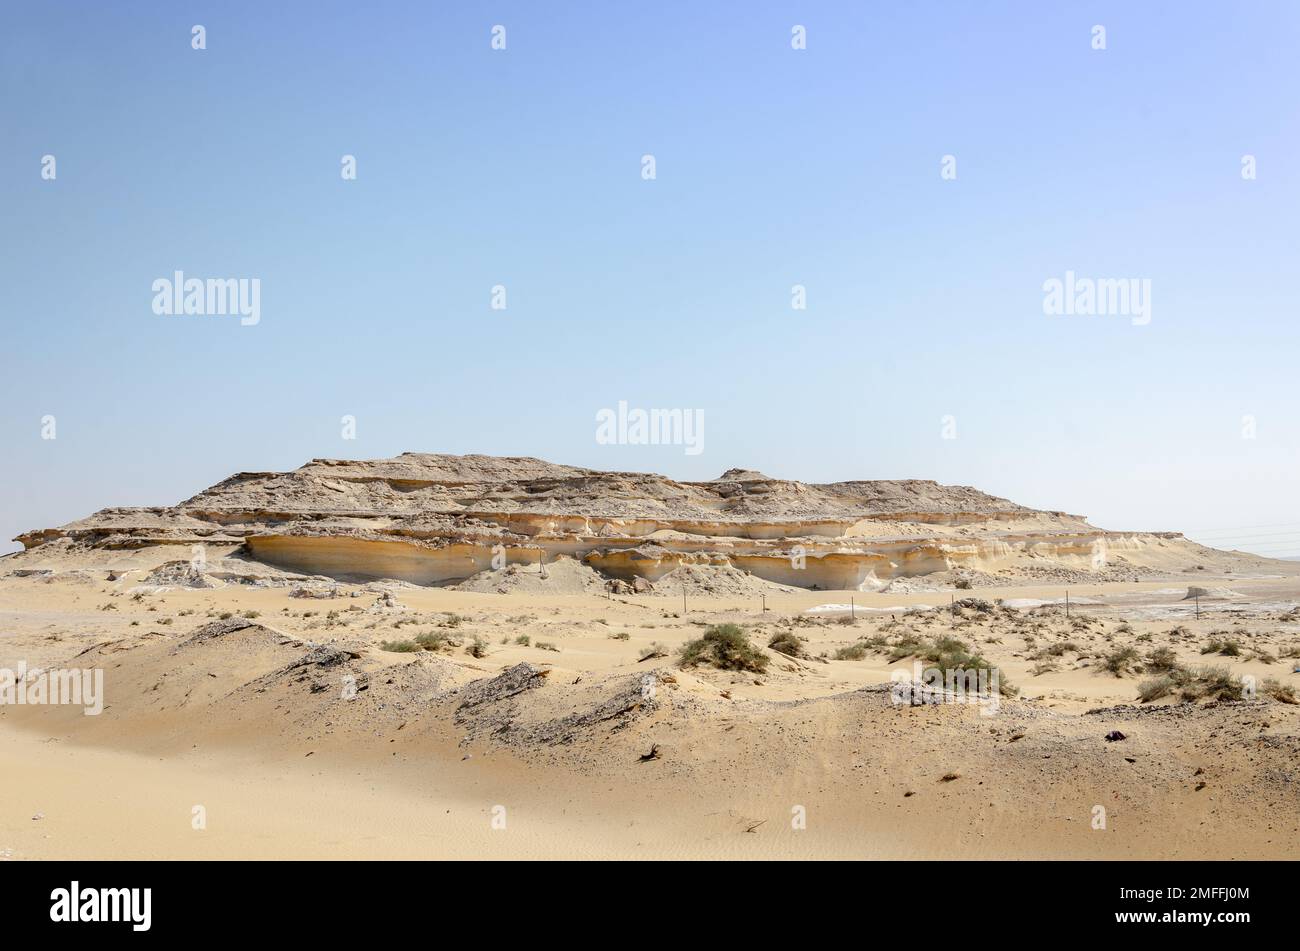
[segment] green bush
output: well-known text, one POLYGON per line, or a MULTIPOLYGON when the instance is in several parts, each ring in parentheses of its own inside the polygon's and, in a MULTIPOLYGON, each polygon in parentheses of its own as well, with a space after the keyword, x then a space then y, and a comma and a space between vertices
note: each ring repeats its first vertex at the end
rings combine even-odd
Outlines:
POLYGON ((1117 677, 1121 677, 1128 672, 1138 659, 1138 652, 1133 647, 1125 647, 1114 650, 1103 658, 1102 667, 1117 677))
POLYGON ((899 640, 890 646, 889 663, 914 655, 923 647, 926 642, 914 633, 908 632, 900 636, 899 640))
POLYGON ((455 646, 451 638, 445 634, 437 632, 429 632, 420 634, 415 637, 415 643, 425 651, 439 651, 448 650, 455 646))
POLYGON ((684 667, 706 664, 719 669, 764 673, 769 663, 768 656, 752 645, 744 629, 734 623, 711 626, 702 637, 689 641, 680 649, 679 664, 684 667))
POLYGON ((1001 695, 1011 697, 1017 695, 1019 691, 1009 680, 1002 676, 1000 669, 975 652, 963 641, 950 635, 941 636, 932 641, 924 641, 909 633, 892 647, 889 659, 891 663, 908 656, 915 656, 932 666, 947 672, 956 671, 960 677, 963 672, 985 670, 998 673, 998 690, 1001 695))
POLYGON ((1171 674, 1165 673, 1141 682, 1138 689, 1138 697, 1140 702, 1147 703, 1168 695, 1177 688, 1177 682, 1171 674))
POLYGON ((1158 672, 1165 672, 1174 670, 1179 666, 1175 652, 1169 647, 1160 647, 1149 653, 1146 660, 1146 665, 1150 670, 1158 672))
MULTIPOLYGON (((1226 666, 1205 666, 1194 669, 1176 667, 1161 675, 1143 682, 1139 687, 1139 700, 1147 702, 1176 693, 1185 701, 1206 700, 1210 701, 1242 699, 1242 684, 1226 666)), ((1283 702, 1294 702, 1283 697, 1269 692, 1270 683, 1283 687, 1275 681, 1266 681, 1262 688, 1266 695, 1273 696, 1283 702)))
POLYGON ((800 638, 791 631, 779 631, 768 642, 768 648, 786 655, 797 658, 805 656, 804 643, 800 638))
POLYGON ((1181 695, 1188 700, 1226 700, 1241 699, 1242 688, 1239 680, 1233 676, 1227 666, 1204 666, 1192 671, 1182 672, 1182 676, 1177 678, 1181 695))
POLYGON ((1224 656, 1241 656, 1241 645, 1236 641, 1229 638, 1216 638, 1211 640, 1208 644, 1201 649, 1201 654, 1218 654, 1224 656))

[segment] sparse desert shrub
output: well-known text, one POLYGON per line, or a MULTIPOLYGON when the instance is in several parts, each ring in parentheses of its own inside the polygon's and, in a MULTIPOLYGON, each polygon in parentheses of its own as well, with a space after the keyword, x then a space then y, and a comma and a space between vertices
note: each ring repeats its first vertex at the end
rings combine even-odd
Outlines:
POLYGON ((534 645, 537 649, 554 652, 559 652, 560 650, 558 646, 551 642, 539 641, 534 645))
MULTIPOLYGON (((609 637, 616 640, 625 641, 630 639, 630 634, 625 631, 618 631, 610 634, 609 637)), ((653 625, 645 625, 649 627, 653 625)))
POLYGON ((1053 672, 1059 669, 1058 665, 1052 661, 1040 661, 1033 666, 1030 671, 1032 676, 1037 677, 1047 673, 1053 672))
POLYGON ((903 634, 894 644, 890 645, 889 661, 892 663, 896 661, 915 654, 923 647, 924 640, 912 632, 903 634))
POLYGON ((1178 687, 1175 679, 1170 673, 1164 673, 1148 679, 1141 682, 1138 689, 1138 697, 1141 703, 1147 703, 1168 695, 1178 687))
POLYGON ((769 657, 759 649, 753 646, 743 628, 735 624, 720 624, 708 628, 702 637, 687 642, 680 650, 679 663, 684 667, 706 664, 720 669, 748 671, 759 673, 764 673, 769 663, 769 657))
POLYGON ((916 655, 933 666, 945 672, 945 677, 952 671, 957 671, 959 676, 966 671, 989 671, 996 674, 998 679, 998 691, 1001 695, 1010 697, 1018 694, 1019 690, 1011 684, 1010 680, 1002 676, 1000 669, 990 663, 980 655, 971 651, 968 645, 959 639, 949 636, 943 636, 917 650, 916 655))
POLYGON ((426 632, 415 636, 415 643, 422 649, 428 651, 441 651, 451 649, 453 645, 450 638, 446 635, 438 632, 426 632))
POLYGON ((968 579, 962 578, 956 580, 954 587, 961 590, 969 590, 973 588, 973 583, 968 579))
POLYGON ((639 660, 642 661, 666 657, 668 656, 668 650, 665 644, 657 642, 653 642, 649 645, 641 649, 639 653, 639 660))
POLYGON ((958 651, 963 651, 967 649, 967 645, 958 638, 946 635, 935 639, 922 653, 928 657, 945 652, 958 651))
POLYGON ((1039 650, 1033 655, 1032 659, 1043 659, 1063 656, 1066 652, 1079 652, 1082 648, 1074 641, 1066 640, 1047 645, 1039 650))
POLYGON ((382 650, 389 652, 397 652, 402 653, 419 651, 421 647, 411 640, 398 640, 394 641, 383 641, 380 646, 382 650))
POLYGON ((247 619, 255 619, 261 616, 261 612, 259 611, 250 609, 242 612, 242 616, 247 619))
POLYGON ((833 655, 833 659, 841 661, 856 661, 865 659, 868 652, 866 647, 860 642, 837 649, 833 655))
POLYGON ((439 626, 446 628, 454 628, 458 627, 464 622, 469 619, 455 613, 450 613, 439 621, 439 626))
POLYGON ((1137 651, 1130 646, 1113 650, 1102 659, 1102 667, 1117 677, 1121 677, 1130 670, 1139 657, 1137 651))
POLYGON ((480 636, 475 636, 466 648, 466 652, 476 658, 482 658, 486 656, 488 652, 488 643, 480 636))
POLYGON ((229 619, 233 617, 233 612, 228 611, 224 612, 221 612, 218 616, 220 620, 224 620, 229 619))
POLYGON ((797 658, 805 655, 804 642, 791 631, 780 631, 772 636, 768 643, 768 648, 786 655, 797 658))
POLYGON ((1190 700, 1203 699, 1216 700, 1241 699, 1241 685, 1226 666, 1204 666, 1188 672, 1180 679, 1179 687, 1183 698, 1190 700))
POLYGON ((1282 683, 1275 679, 1269 678, 1264 680, 1260 688, 1261 692, 1266 696, 1283 703, 1295 705, 1300 702, 1292 685, 1282 683))
POLYGON ((515 638, 514 644, 521 646, 529 646, 531 641, 530 636, 526 634, 522 634, 515 638))
POLYGON ((1156 672, 1162 672, 1174 670, 1178 665, 1176 654, 1170 647, 1159 647, 1147 654, 1146 664, 1147 668, 1156 672))
POLYGON ((1229 638, 1212 638, 1201 650, 1201 654, 1218 654, 1224 656, 1241 656, 1241 645, 1236 641, 1229 638))

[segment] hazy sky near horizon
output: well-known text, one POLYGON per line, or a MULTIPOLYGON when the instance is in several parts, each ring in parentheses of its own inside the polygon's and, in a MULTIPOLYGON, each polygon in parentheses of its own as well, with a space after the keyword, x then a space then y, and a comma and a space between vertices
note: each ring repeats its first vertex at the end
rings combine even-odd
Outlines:
POLYGON ((1300 554, 1297 211, 1300 207, 1300 5, 1290 2, 950 3, 266 3, 8 4, 0 14, 0 202, 5 343, 0 388, 0 536, 63 523, 105 506, 172 504, 239 470, 287 470, 315 457, 374 458, 412 451, 530 455, 571 464, 707 480, 736 465, 805 481, 920 477, 975 486, 1025 504, 1086 514, 1103 528, 1168 530, 1272 554, 1300 554), (155 315, 153 282, 179 271, 190 277, 258 279, 261 318, 155 315), (682 408, 703 414, 703 447, 598 444, 595 414, 624 400, 633 408, 682 408), (1077 277, 1149 280, 1149 318, 1044 314, 1044 281, 1077 277), (341 177, 342 156, 356 156, 356 180, 341 177), (806 26, 806 49, 792 49, 792 26, 806 26), (206 49, 192 49, 192 25, 205 26, 206 49), (491 308, 493 286, 506 287, 506 310, 491 308), (490 48, 495 24, 506 27, 506 49, 490 48), (806 287, 807 309, 792 308, 793 286, 806 287), (1093 49, 1093 26, 1105 26, 1106 49, 1093 49), (56 178, 42 178, 43 156, 55 156, 56 178))

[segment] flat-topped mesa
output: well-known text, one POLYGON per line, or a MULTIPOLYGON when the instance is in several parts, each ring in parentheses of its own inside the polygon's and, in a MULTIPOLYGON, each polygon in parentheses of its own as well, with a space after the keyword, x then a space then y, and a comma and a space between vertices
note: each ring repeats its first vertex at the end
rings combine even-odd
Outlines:
POLYGON ((851 481, 817 484, 772 478, 753 469, 730 469, 709 482, 680 482, 652 473, 606 472, 530 458, 408 453, 388 460, 314 460, 291 472, 240 472, 171 508, 111 508, 56 529, 35 530, 18 537, 29 550, 57 541, 109 549, 200 543, 239 545, 247 557, 292 570, 352 579, 392 578, 432 585, 458 580, 506 562, 539 563, 568 555, 612 577, 656 579, 682 564, 726 565, 768 580, 809 588, 866 589, 895 578, 965 567, 987 571, 1027 561, 1093 570, 1106 568, 1116 552, 1136 552, 1175 536, 1105 532, 1068 513, 1032 509, 972 488, 919 480, 851 481))

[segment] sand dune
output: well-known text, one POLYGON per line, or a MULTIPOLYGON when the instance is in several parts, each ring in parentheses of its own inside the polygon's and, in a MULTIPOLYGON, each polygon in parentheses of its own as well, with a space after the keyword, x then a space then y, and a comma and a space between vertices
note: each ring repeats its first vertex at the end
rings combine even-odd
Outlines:
POLYGON ((315 461, 292 473, 241 473, 175 507, 105 510, 79 522, 22 536, 28 549, 0 565, 0 668, 24 669, 22 686, 60 681, 41 667, 102 676, 102 713, 86 715, 87 704, 0 704, 0 747, 22 771, 0 790, 0 855, 11 858, 96 857, 1297 857, 1300 839, 1299 565, 1206 549, 1176 535, 1104 532, 1069 514, 1034 510, 969 489, 915 481, 802 484, 735 469, 708 483, 679 483, 649 474, 604 473, 530 460, 411 454, 372 462, 315 461))
MULTIPOLYGON (((340 584, 341 598, 291 598, 291 586, 156 589, 135 584, 144 567, 123 571, 115 581, 28 575, 0 579, 7 607, 2 662, 102 667, 109 706, 96 718, 73 707, 0 707, 0 741, 12 761, 31 764, 3 793, 2 849, 13 859, 71 856, 322 856, 1296 857, 1300 818, 1294 791, 1300 760, 1300 708, 1268 697, 1215 703, 1135 702, 1144 673, 1111 674, 1099 668, 1104 657, 1127 644, 1143 655, 1167 645, 1190 667, 1217 631, 1229 631, 1243 651, 1221 659, 1234 671, 1296 684, 1286 653, 1300 648, 1300 621, 1280 606, 1297 595, 1293 579, 1234 580, 1249 601, 1200 618, 1169 584, 1096 585, 1076 592, 1091 619, 1065 618, 1062 607, 871 614, 851 623, 806 612, 828 600, 822 591, 779 595, 760 603, 696 598, 685 617, 671 600, 645 596, 496 594, 397 586, 387 590, 340 584), (995 661, 1020 691, 987 717, 976 705, 901 706, 890 701, 889 675, 913 662, 871 650, 858 660, 831 660, 842 647, 907 634, 958 637, 995 661), (675 649, 718 623, 740 623, 770 661, 762 674, 677 665, 675 649), (400 654, 380 646, 418 634, 444 634, 441 649, 400 654), (761 646, 782 630, 804 639, 803 658, 791 658, 761 646), (1124 616, 1154 607, 1176 615, 1126 623, 1124 616), (207 829, 191 829, 193 806, 206 808, 207 829), (1106 829, 1092 828, 1098 806, 1105 810, 1106 829), (669 656, 639 660, 655 644, 669 656)), ((856 593, 857 605, 891 607, 925 598, 856 593)), ((1016 588, 978 593, 1047 601, 1050 589, 1016 588)))

